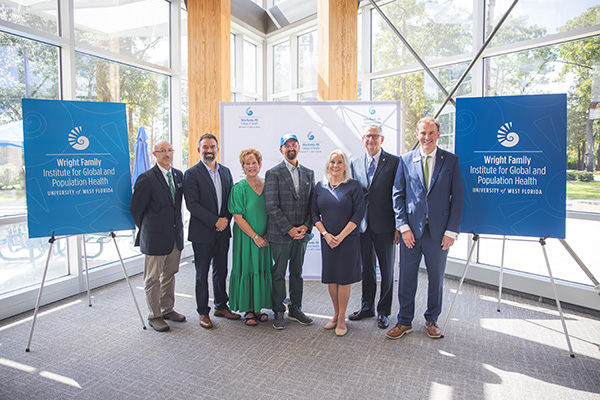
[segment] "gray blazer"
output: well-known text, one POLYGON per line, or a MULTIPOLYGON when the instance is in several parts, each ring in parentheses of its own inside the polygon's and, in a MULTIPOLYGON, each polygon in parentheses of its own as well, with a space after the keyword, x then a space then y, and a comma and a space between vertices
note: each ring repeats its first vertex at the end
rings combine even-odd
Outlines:
POLYGON ((267 235, 267 240, 276 243, 288 243, 293 240, 288 234, 289 230, 296 226, 305 225, 308 229, 303 241, 307 242, 312 238, 311 201, 315 182, 314 173, 315 172, 299 164, 299 194, 296 193, 290 173, 286 166, 285 161, 283 161, 266 172, 265 179, 265 197, 268 216, 267 235))

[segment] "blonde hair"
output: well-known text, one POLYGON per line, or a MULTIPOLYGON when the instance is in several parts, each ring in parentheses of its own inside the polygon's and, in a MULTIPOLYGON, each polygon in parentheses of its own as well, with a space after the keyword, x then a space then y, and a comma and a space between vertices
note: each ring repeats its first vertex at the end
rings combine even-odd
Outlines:
POLYGON ((243 164, 247 161, 250 156, 254 156, 255 157, 258 164, 262 164, 262 156, 261 154, 258 150, 250 148, 249 149, 245 149, 240 152, 239 159, 241 165, 243 166, 243 164))
POLYGON ((324 180, 329 184, 331 180, 331 174, 328 168, 331 160, 334 155, 338 155, 342 156, 344 163, 344 173, 343 178, 341 183, 344 183, 351 179, 350 164, 347 156, 342 149, 335 149, 329 155, 326 164, 325 163, 324 180))

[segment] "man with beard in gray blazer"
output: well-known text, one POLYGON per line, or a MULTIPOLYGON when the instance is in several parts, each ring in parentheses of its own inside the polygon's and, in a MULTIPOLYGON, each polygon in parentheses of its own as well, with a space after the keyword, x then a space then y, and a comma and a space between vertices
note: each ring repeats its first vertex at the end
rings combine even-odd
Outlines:
POLYGON ((284 157, 284 161, 267 171, 265 177, 265 197, 268 216, 267 237, 273 254, 274 262, 272 269, 272 294, 274 318, 273 327, 277 329, 285 329, 284 313, 285 309, 284 301, 286 297, 285 276, 289 262, 289 289, 291 302, 288 307, 288 318, 304 325, 310 325, 313 321, 302 312, 302 305, 303 285, 302 270, 307 244, 312 236, 311 208, 310 204, 315 183, 314 172, 299 164, 297 157, 300 150, 300 145, 295 134, 287 133, 280 140, 280 152, 284 157))

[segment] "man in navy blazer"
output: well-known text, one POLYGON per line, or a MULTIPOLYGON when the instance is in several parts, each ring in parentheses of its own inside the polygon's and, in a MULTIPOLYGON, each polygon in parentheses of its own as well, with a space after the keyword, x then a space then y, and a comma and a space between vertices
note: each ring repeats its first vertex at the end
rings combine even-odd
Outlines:
POLYGON ((159 331, 168 331, 170 328, 165 319, 181 322, 185 321, 185 316, 174 311, 175 274, 178 272, 181 253, 183 246, 183 227, 181 211, 183 172, 171 167, 173 159, 173 147, 167 141, 159 141, 155 146, 153 153, 157 160, 156 165, 139 176, 136 181, 130 205, 130 212, 139 231, 136 237, 135 246, 140 246, 141 252, 145 254, 144 277, 146 298, 150 313, 148 317, 150 326, 159 331))
POLYGON ((442 309, 443 281, 448 251, 458 236, 462 217, 463 203, 463 191, 458 159, 456 155, 437 147, 437 142, 440 137, 440 123, 432 117, 425 117, 418 122, 416 133, 421 147, 402 156, 395 179, 393 197, 396 214, 396 226, 403 236, 400 248, 399 298, 400 308, 397 325, 386 333, 387 338, 397 339, 412 331, 412 320, 414 316, 414 302, 417 286, 419 265, 424 255, 428 276, 428 300, 425 315, 427 334, 433 338, 439 338, 441 334, 437 321, 442 309))
POLYGON ((388 327, 393 295, 394 266, 395 258, 394 245, 399 243, 400 236, 395 227, 395 216, 392 201, 392 189, 400 157, 385 152, 381 147, 384 140, 381 127, 377 125, 370 125, 365 128, 362 138, 367 152, 364 155, 352 161, 351 166, 352 176, 361 184, 367 205, 365 215, 359 227, 360 233, 362 268, 362 304, 360 309, 349 316, 350 321, 375 316, 375 297, 377 288, 376 269, 378 260, 381 276, 381 287, 379 300, 377 304, 378 324, 379 328, 384 329, 388 327))
POLYGON ((233 181, 230 169, 216 161, 219 150, 217 137, 209 133, 205 133, 199 138, 198 151, 202 160, 186 171, 183 185, 186 205, 191 214, 188 236, 188 240, 192 242, 194 253, 196 273, 195 295, 200 326, 204 328, 212 328, 213 325, 209 317, 210 308, 208 304, 209 293, 208 282, 208 273, 212 261, 212 277, 214 296, 214 316, 232 319, 240 319, 240 315, 231 312, 228 307, 229 298, 226 291, 227 265, 227 257, 231 235, 230 222, 232 216, 228 209, 228 200, 233 181))

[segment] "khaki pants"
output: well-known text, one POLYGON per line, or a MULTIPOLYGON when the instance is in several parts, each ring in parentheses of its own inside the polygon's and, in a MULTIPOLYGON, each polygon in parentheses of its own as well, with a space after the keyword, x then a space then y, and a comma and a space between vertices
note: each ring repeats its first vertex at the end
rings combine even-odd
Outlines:
POLYGON ((175 244, 171 253, 167 255, 155 256, 149 255, 145 255, 144 277, 146 297, 147 302, 150 312, 147 319, 159 318, 164 314, 173 311, 174 304, 175 280, 174 274, 178 273, 181 254, 175 244))

